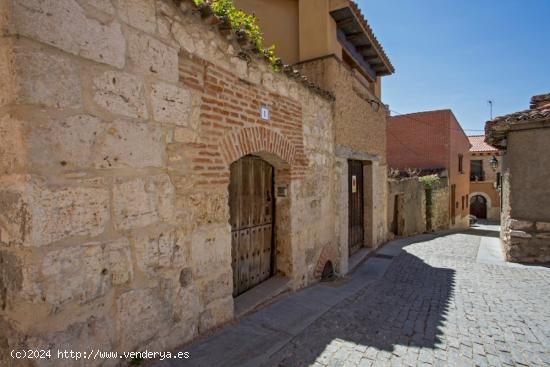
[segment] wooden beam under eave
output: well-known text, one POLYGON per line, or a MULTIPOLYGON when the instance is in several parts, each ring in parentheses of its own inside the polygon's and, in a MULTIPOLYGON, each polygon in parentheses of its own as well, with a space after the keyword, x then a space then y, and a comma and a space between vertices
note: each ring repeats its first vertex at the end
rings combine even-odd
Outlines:
POLYGON ((350 17, 342 19, 338 21, 337 22, 337 26, 340 28, 346 27, 355 23, 355 19, 353 17, 350 17))
POLYGON ((368 51, 372 49, 372 45, 368 44, 366 45, 362 45, 356 46, 357 51, 359 52, 368 51))
POLYGON ((353 43, 354 42, 356 42, 362 39, 363 37, 366 38, 365 34, 362 32, 356 32, 358 33, 354 33, 346 35, 347 40, 353 43))

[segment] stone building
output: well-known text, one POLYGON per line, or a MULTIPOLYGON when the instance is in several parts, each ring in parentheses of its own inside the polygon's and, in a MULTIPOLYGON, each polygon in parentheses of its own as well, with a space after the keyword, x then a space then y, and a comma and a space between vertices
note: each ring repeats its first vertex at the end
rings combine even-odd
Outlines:
POLYGON ((397 172, 393 170, 388 182, 388 196, 387 213, 388 231, 390 236, 406 237, 424 233, 448 229, 449 217, 449 210, 448 206, 449 196, 448 181, 446 177, 441 177, 439 172, 423 172, 417 173, 411 178, 407 172, 397 172), (429 186, 424 182, 429 181, 429 186))
MULTIPOLYGON (((385 110, 371 84, 339 57, 329 55, 323 63, 337 77, 319 87, 290 67, 278 73, 252 48, 252 43, 204 8, 200 11, 191 0, 8 0, 0 4, 0 366, 10 359, 7 351, 17 348, 130 351, 135 349, 168 350, 229 321, 242 309, 246 290, 257 285, 276 284, 279 291, 299 288, 317 281, 329 262, 341 274, 348 270, 349 244, 348 203, 363 198, 364 221, 355 223, 366 239, 360 245, 376 246, 386 239, 386 214, 385 110), (348 159, 358 171, 349 175, 348 159), (351 101, 359 106, 349 111, 351 101)), ((343 12, 354 16, 350 24, 365 30, 360 39, 384 61, 382 66, 371 59, 373 81, 391 71, 384 54, 352 2, 343 12)), ((300 68, 313 79, 317 62, 300 68)))
POLYGON ((334 111, 334 126, 337 179, 337 195, 340 243, 342 251, 340 269, 344 274, 350 267, 350 262, 355 263, 368 252, 368 248, 375 248, 386 240, 387 231, 386 214, 387 182, 386 141, 385 128, 388 112, 381 100, 381 77, 393 74, 394 69, 382 47, 354 1, 345 0, 235 0, 236 5, 256 15, 264 33, 267 44, 274 44, 284 62, 293 65, 311 80, 335 96, 334 111))
POLYGON ((504 116, 498 117, 486 123, 486 142, 504 152, 502 163, 502 193, 501 236, 506 256, 509 261, 522 262, 550 262, 550 185, 550 155, 547 150, 550 142, 550 94, 532 96, 530 109, 504 116))
POLYGON ((390 117, 387 128, 388 162, 391 168, 402 170, 413 169, 425 170, 429 169, 444 170, 448 179, 449 193, 448 205, 449 211, 449 220, 448 227, 453 228, 461 228, 468 227, 469 201, 470 170, 469 155, 470 144, 468 138, 451 110, 439 110, 414 113, 390 117))
POLYGON ((468 136, 471 145, 470 152, 470 214, 475 215, 477 218, 495 221, 500 221, 500 196, 501 166, 499 163, 502 154, 499 150, 484 142, 485 135, 468 136))

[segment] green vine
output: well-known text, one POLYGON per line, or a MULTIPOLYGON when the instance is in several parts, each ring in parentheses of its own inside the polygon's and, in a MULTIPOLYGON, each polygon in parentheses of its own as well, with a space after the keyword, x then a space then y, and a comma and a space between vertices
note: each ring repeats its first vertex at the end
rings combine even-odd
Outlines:
POLYGON ((253 42, 255 47, 258 52, 262 53, 276 71, 280 71, 281 67, 280 61, 275 55, 275 45, 265 48, 264 43, 263 35, 257 21, 256 17, 241 10, 236 8, 232 0, 193 0, 196 6, 210 6, 213 13, 215 15, 219 18, 227 19, 231 25, 232 29, 238 32, 242 32, 253 42))
POLYGON ((440 177, 436 175, 430 175, 428 176, 423 176, 418 179, 423 185, 425 190, 426 198, 426 227, 427 231, 433 231, 433 192, 434 188, 438 185, 440 181, 440 177))

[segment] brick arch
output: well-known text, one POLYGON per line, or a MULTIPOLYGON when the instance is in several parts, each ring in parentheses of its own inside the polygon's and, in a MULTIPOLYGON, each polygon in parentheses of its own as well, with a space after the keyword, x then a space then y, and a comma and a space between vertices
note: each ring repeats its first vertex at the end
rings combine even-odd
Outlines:
POLYGON ((327 261, 331 261, 334 268, 335 272, 337 271, 337 267, 339 255, 338 251, 332 243, 327 243, 323 248, 320 255, 316 266, 314 275, 315 279, 320 279, 325 265, 327 261))
POLYGON ((282 160, 291 167, 296 163, 296 149, 295 145, 282 135, 265 127, 257 126, 255 127, 243 128, 225 137, 221 145, 222 154, 225 160, 228 165, 246 155, 254 153, 265 152, 273 155, 282 160))

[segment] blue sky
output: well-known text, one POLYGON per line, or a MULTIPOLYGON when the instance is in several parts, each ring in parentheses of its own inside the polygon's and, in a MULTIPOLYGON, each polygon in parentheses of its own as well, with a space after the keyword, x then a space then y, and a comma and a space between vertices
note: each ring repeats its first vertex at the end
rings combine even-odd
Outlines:
MULTIPOLYGON (((361 9, 390 58, 396 69, 395 75, 383 79, 383 99, 394 111, 405 113, 451 107, 464 129, 482 129, 489 116, 488 99, 494 100, 494 116, 515 112, 528 108, 529 100, 532 95, 550 92, 550 0, 358 0, 361 9)), ((482 132, 465 131, 470 135, 482 132)))

